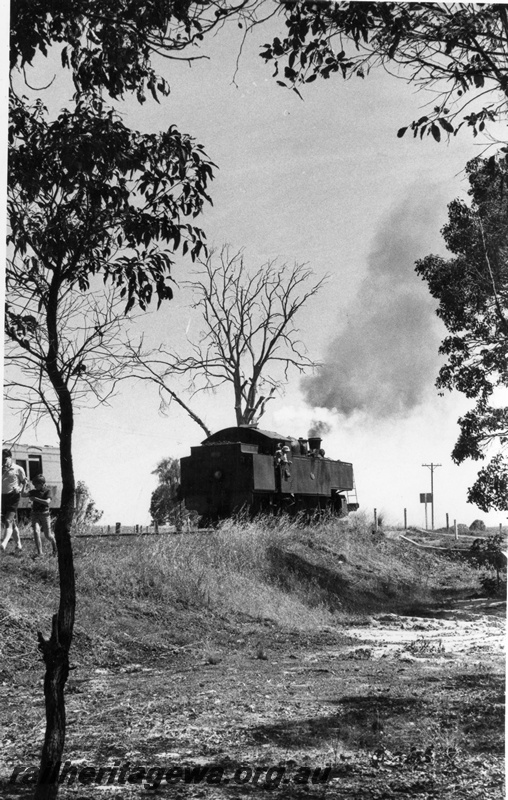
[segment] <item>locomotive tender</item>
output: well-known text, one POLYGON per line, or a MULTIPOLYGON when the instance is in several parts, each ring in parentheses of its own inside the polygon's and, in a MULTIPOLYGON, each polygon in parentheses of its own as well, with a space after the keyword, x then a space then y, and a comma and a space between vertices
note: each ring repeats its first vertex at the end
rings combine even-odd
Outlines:
POLYGON ((319 437, 298 440, 246 425, 220 430, 204 440, 200 446, 191 448, 191 455, 181 459, 181 494, 187 508, 200 514, 202 526, 246 509, 252 514, 263 512, 274 513, 285 511, 290 514, 309 513, 329 508, 341 516, 357 509, 356 495, 352 464, 326 458, 319 437))

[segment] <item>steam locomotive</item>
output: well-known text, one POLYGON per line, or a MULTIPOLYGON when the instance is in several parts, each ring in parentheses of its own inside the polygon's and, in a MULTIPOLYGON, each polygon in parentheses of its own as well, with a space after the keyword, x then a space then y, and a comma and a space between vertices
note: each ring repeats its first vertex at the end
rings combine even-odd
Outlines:
POLYGON ((358 509, 352 464, 326 458, 319 437, 293 439, 252 426, 240 426, 223 429, 206 438, 199 447, 191 447, 191 455, 181 459, 181 494, 187 509, 197 512, 201 518, 201 525, 210 524, 246 509, 252 515, 262 512, 271 513, 286 512, 290 514, 311 513, 328 508, 339 515, 358 509))

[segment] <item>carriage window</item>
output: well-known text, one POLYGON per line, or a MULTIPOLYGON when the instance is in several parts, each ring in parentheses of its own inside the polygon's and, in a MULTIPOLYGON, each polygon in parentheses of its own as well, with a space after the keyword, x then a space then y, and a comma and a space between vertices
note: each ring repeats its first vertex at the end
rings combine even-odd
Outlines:
POLYGON ((29 456, 29 479, 32 481, 34 477, 43 473, 42 466, 42 460, 41 456, 29 456))

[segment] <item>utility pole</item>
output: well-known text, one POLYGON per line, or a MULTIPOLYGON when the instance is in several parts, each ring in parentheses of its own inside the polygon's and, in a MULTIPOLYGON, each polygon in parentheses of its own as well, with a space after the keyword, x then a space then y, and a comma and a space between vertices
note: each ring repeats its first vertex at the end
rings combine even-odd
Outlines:
POLYGON ((434 470, 438 467, 443 466, 440 464, 436 464, 433 463, 429 464, 422 464, 422 466, 429 468, 431 473, 431 529, 434 530, 434 489, 433 478, 434 470))

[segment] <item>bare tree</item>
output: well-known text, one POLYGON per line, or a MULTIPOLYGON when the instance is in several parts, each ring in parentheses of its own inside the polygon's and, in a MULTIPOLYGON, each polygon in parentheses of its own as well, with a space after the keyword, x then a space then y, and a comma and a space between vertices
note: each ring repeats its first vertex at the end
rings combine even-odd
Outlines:
POLYGON ((156 351, 144 349, 143 337, 138 344, 127 342, 127 359, 132 366, 128 377, 149 381, 155 383, 159 389, 160 403, 160 411, 165 414, 173 400, 187 413, 194 422, 202 428, 207 437, 211 435, 211 431, 203 420, 190 406, 175 389, 169 385, 171 369, 168 365, 168 355, 163 347, 156 351))
POLYGON ((318 365, 308 356, 295 324, 295 317, 304 304, 319 291, 327 277, 311 283, 312 271, 304 265, 296 264, 291 268, 272 259, 253 271, 247 269, 242 250, 234 252, 226 244, 219 252, 212 251, 196 273, 196 279, 186 284, 193 294, 192 308, 201 314, 203 327, 196 342, 190 342, 191 354, 182 356, 161 347, 156 353, 143 352, 142 347, 131 347, 130 357, 137 362, 136 377, 157 382, 162 396, 167 393, 183 407, 209 436, 208 428, 181 399, 172 387, 175 376, 183 376, 189 379, 188 391, 212 391, 225 384, 232 386, 236 425, 257 424, 265 411, 267 402, 281 391, 290 369, 295 368, 302 372, 318 365))
MULTIPOLYGON (((61 378, 71 397, 74 411, 83 406, 89 407, 106 403, 114 392, 118 379, 125 374, 127 363, 121 356, 124 351, 125 304, 114 289, 78 294, 67 286, 62 288, 57 299, 59 345, 55 359, 61 378)), ((61 434, 61 419, 58 393, 48 375, 47 360, 50 349, 50 331, 40 310, 40 298, 34 295, 28 279, 21 272, 14 283, 11 273, 7 286, 8 295, 6 327, 4 396, 10 407, 19 417, 19 439, 25 429, 36 426, 43 416, 49 416, 55 425, 57 434, 61 434)), ((42 272, 38 276, 40 286, 46 279, 42 272)))

